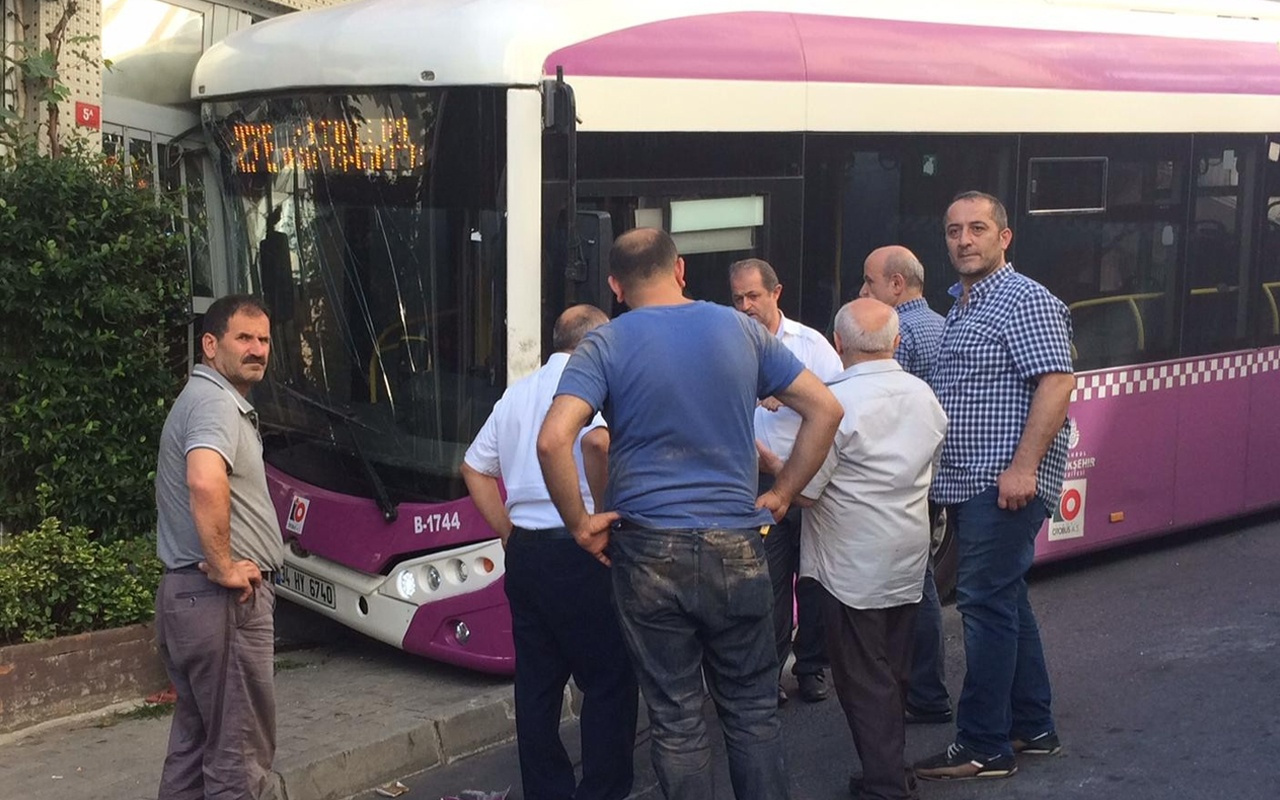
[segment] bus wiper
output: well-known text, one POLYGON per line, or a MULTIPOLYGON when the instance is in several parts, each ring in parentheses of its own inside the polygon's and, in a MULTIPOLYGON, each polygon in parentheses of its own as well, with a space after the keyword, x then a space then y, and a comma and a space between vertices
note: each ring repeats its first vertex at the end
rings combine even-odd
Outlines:
POLYGON ((288 394, 303 404, 322 412, 349 425, 357 426, 376 433, 377 430, 345 412, 318 400, 286 384, 273 379, 269 382, 282 389, 288 394))
POLYGON ((304 405, 317 410, 341 422, 350 442, 351 449, 359 461, 373 492, 375 501, 386 522, 394 522, 398 517, 398 507, 391 499, 372 461, 366 456, 353 427, 359 427, 375 433, 377 430, 342 411, 318 400, 282 382, 271 380, 270 382, 304 405))

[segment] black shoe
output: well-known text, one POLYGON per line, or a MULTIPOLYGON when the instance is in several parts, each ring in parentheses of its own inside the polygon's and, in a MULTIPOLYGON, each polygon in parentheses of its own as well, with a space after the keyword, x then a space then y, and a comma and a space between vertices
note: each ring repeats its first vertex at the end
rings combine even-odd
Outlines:
POLYGON ((824 674, 820 672, 798 675, 799 694, 806 702, 815 703, 827 699, 828 693, 824 674))
POLYGON ((781 706, 788 702, 789 696, 780 684, 777 686, 777 702, 778 706, 781 706))
POLYGON ((953 711, 949 708, 939 711, 931 712, 917 711, 908 706, 904 708, 904 718, 906 724, 936 724, 949 723, 953 721, 954 717, 953 711))
POLYGON ((1048 731, 1036 736, 1025 738, 1015 736, 1011 742, 1014 753, 1029 755, 1056 755, 1061 752, 1062 746, 1059 738, 1055 731, 1048 731))
POLYGON ((957 780, 977 778, 1004 778, 1012 776, 1017 770, 1016 759, 1011 755, 997 754, 990 756, 983 756, 962 745, 953 743, 942 753, 920 761, 914 765, 914 772, 918 778, 926 780, 957 780))

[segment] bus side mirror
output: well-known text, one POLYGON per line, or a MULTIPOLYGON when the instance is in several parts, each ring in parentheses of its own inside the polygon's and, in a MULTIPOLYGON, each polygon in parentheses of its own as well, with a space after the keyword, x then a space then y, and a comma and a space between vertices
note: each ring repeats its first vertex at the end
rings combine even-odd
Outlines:
POLYGON ((591 302, 606 310, 611 306, 612 295, 607 282, 609 254, 612 246, 613 234, 610 213, 602 211, 578 211, 576 217, 577 248, 571 245, 569 278, 583 284, 584 294, 591 298, 591 302))
POLYGON ((260 280, 263 296, 271 315, 272 321, 282 323, 292 320, 295 312, 294 303, 294 284, 288 235, 274 230, 268 232, 260 244, 259 251, 259 264, 260 280))

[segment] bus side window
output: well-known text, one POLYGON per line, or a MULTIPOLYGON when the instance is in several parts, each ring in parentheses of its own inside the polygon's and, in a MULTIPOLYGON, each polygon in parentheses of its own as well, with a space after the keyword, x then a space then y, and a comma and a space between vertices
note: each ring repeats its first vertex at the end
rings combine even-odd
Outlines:
POLYGON ((1030 185, 1015 232, 1016 265, 1041 282, 1066 303, 1072 315, 1077 371, 1162 360, 1176 354, 1177 342, 1175 288, 1186 218, 1184 166, 1190 153, 1190 137, 1028 137, 1026 172, 1030 181, 1032 161, 1041 168, 1034 173, 1040 205, 1033 205, 1030 185), (1078 187, 1054 187, 1053 181, 1068 181, 1082 172, 1093 181, 1087 193, 1078 187), (1099 196, 1095 188, 1100 175, 1105 182, 1105 195, 1099 196))
POLYGON ((1254 152, 1251 143, 1242 141, 1198 140, 1194 160, 1197 170, 1193 199, 1194 223, 1188 234, 1184 290, 1182 353, 1191 355, 1243 347, 1248 341, 1247 310, 1250 299, 1242 287, 1248 286, 1249 243, 1242 234, 1247 229, 1246 218, 1251 182, 1248 177, 1254 152))
POLYGON ((1268 138, 1264 168, 1265 184, 1265 218, 1262 222, 1263 232, 1257 264, 1257 274, 1251 282, 1256 288, 1254 303, 1254 331, 1259 344, 1272 344, 1280 342, 1280 134, 1268 138))

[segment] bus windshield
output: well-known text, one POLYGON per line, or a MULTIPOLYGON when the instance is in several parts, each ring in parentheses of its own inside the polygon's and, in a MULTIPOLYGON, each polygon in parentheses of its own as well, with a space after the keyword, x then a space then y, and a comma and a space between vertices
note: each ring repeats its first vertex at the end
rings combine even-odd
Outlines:
POLYGON ((255 390, 268 462, 299 479, 337 492, 381 499, 381 504, 452 500, 465 493, 458 471, 463 453, 505 384, 503 171, 505 155, 504 97, 498 89, 470 88, 342 94, 292 94, 205 104, 203 121, 214 147, 229 232, 232 273, 242 275, 242 287, 262 294, 272 311, 272 358, 268 379, 255 390))

